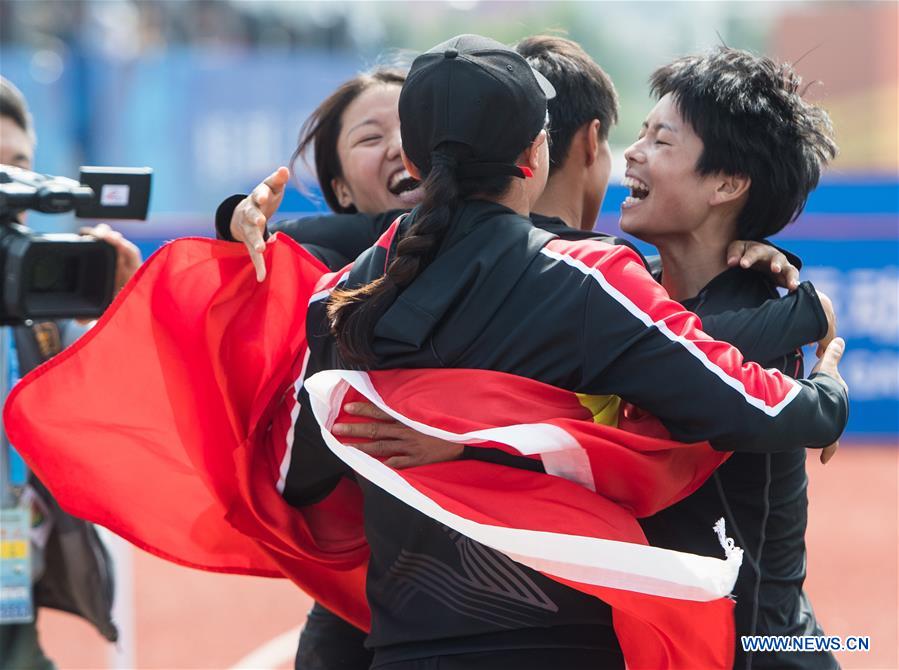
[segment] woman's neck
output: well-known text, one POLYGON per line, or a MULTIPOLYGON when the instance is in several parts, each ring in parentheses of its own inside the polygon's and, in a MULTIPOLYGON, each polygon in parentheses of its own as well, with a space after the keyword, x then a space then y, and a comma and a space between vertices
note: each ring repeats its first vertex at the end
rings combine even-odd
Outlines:
POLYGON ((504 206, 522 216, 529 217, 531 210, 529 196, 522 179, 514 179, 506 192, 501 195, 488 198, 483 198, 504 206))
POLYGON ((713 279, 727 268, 726 255, 727 246, 732 239, 730 235, 702 235, 700 230, 689 235, 667 238, 656 243, 662 261, 662 284, 672 298, 681 301, 694 297, 713 279))

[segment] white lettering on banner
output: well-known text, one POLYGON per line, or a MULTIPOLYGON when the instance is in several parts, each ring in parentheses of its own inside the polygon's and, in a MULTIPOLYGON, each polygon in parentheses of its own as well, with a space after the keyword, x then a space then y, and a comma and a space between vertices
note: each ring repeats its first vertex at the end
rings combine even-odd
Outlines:
POLYGON ((199 118, 194 128, 193 141, 194 162, 201 176, 217 180, 232 180, 236 177, 255 179, 261 174, 266 174, 271 171, 271 167, 284 161, 284 147, 291 144, 283 138, 284 126, 278 113, 264 110, 260 110, 248 113, 210 113, 199 118))
POLYGON ((223 180, 229 174, 232 151, 228 123, 218 115, 211 114, 201 120, 195 130, 194 137, 194 164, 198 167, 200 175, 206 175, 217 181, 223 180))
POLYGON ((854 331, 876 341, 893 344, 899 344, 899 273, 895 266, 878 270, 868 269, 854 270, 848 273, 848 298, 846 306, 848 321, 854 326, 854 331))
POLYGON ((878 268, 862 268, 844 271, 834 267, 819 266, 802 269, 802 276, 813 283, 817 289, 828 295, 833 301, 837 315, 838 334, 847 338, 865 338, 884 345, 899 345, 899 266, 889 266, 878 268))
POLYGON ((888 399, 899 400, 899 353, 887 350, 874 351, 862 349, 855 350, 849 349, 840 364, 840 372, 849 387, 851 400, 869 400, 888 399))

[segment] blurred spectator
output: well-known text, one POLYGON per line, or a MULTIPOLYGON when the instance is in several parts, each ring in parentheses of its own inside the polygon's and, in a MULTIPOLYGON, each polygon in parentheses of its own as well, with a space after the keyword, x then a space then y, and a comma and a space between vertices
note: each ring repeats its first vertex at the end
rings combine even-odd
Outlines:
MULTIPOLYGON (((112 621, 113 584, 111 559, 93 526, 64 512, 39 480, 31 473, 24 489, 16 492, 17 504, 30 507, 32 519, 31 546, 33 573, 35 615, 38 607, 51 607, 79 615, 95 626, 99 633, 112 642, 117 640, 118 633, 112 621)), ((36 138, 25 98, 10 82, 0 76, 0 163, 31 169, 36 138)), ((78 338, 87 327, 75 321, 66 319, 16 326, 12 328, 20 375, 24 374, 49 359, 78 338)), ((44 654, 38 639, 36 625, 35 621, 29 623, 0 625, 0 670, 50 670, 56 666, 44 654)), ((81 231, 109 242, 117 249, 116 287, 120 288, 140 265, 140 255, 136 247, 106 225, 81 231)))

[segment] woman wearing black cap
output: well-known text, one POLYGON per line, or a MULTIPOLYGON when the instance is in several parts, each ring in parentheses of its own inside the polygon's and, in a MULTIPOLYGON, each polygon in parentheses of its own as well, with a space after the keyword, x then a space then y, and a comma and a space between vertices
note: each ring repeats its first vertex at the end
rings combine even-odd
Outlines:
MULTIPOLYGON (((847 401, 836 366, 840 353, 834 347, 822 358, 821 373, 812 381, 794 382, 746 364, 733 348, 707 340, 695 319, 668 299, 631 250, 595 242, 563 242, 532 226, 526 217, 547 179, 548 155, 543 128, 552 87, 516 53, 489 39, 461 35, 416 58, 400 98, 401 131, 408 172, 424 179, 425 200, 377 246, 360 256, 338 290, 309 306, 307 376, 321 369, 356 366, 364 369, 458 367, 500 370, 585 393, 618 395, 659 416, 675 438, 687 442, 708 440, 720 450, 738 442, 761 447, 774 439, 784 448, 828 445, 838 437, 846 421, 847 401)), ((624 667, 606 604, 543 576, 440 525, 362 479, 366 532, 371 551, 367 591, 373 622, 367 645, 375 650, 374 668, 585 668, 624 667)), ((347 469, 324 445, 303 390, 283 496, 294 506, 310 505, 328 495, 347 469)), ((534 468, 534 460, 503 458, 505 464, 534 468)))

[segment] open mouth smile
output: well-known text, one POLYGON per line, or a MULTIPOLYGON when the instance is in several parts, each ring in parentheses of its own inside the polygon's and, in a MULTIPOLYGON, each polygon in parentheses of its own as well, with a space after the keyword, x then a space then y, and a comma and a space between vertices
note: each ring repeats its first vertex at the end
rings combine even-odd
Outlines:
POLYGON ((404 169, 402 169, 393 174, 388 181, 387 188, 394 195, 399 195, 406 192, 414 190, 420 186, 421 182, 414 178, 404 169))
POLYGON ((622 208, 629 208, 637 205, 649 196, 650 192, 649 186, 640 180, 630 176, 625 176, 621 184, 630 190, 630 194, 622 203, 622 208))

